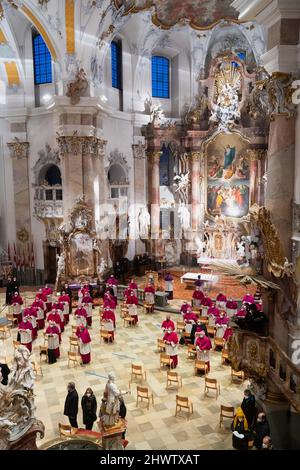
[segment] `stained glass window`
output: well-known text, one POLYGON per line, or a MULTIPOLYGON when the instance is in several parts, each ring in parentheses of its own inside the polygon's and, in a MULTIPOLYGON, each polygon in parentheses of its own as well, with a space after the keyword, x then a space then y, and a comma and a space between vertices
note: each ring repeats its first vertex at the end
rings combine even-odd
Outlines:
POLYGON ((52 82, 52 70, 51 55, 41 35, 39 33, 33 37, 33 49, 34 71, 34 76, 35 84, 38 85, 52 82))
POLYGON ((169 59, 161 56, 152 56, 152 96, 160 98, 169 98, 169 59))

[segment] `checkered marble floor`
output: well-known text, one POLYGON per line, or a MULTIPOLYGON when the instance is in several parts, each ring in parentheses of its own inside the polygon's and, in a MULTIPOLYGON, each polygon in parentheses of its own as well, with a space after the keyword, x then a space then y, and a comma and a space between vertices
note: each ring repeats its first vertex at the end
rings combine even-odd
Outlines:
MULTIPOLYGON (((230 366, 221 364, 221 352, 211 352, 211 371, 208 376, 217 379, 221 387, 221 393, 217 400, 212 392, 204 398, 204 377, 194 375, 194 361, 187 358, 187 350, 185 346, 179 348, 179 364, 177 370, 182 378, 183 388, 178 391, 180 395, 189 397, 193 404, 194 412, 188 420, 184 412, 175 417, 175 403, 177 391, 176 387, 166 390, 166 370, 159 371, 159 353, 157 349, 157 338, 162 337, 160 325, 165 316, 161 311, 147 316, 140 307, 138 326, 125 328, 118 309, 116 337, 114 344, 99 343, 99 311, 96 307, 93 312, 93 325, 90 331, 92 339, 92 362, 88 365, 68 366, 67 352, 69 348, 69 338, 71 334, 71 324, 76 323, 73 314, 69 325, 65 328, 61 348, 61 357, 56 364, 49 365, 42 361, 41 366, 43 376, 38 377, 35 388, 36 415, 45 424, 45 438, 37 443, 41 445, 58 436, 58 422, 67 423, 67 418, 63 416, 64 403, 67 383, 74 380, 80 399, 87 387, 93 388, 99 406, 105 385, 107 375, 111 370, 117 375, 116 383, 122 391, 128 390, 132 363, 142 365, 147 374, 147 380, 143 382, 154 395, 154 403, 147 411, 147 402, 140 404, 136 407, 136 382, 131 383, 131 393, 125 396, 128 426, 126 437, 129 441, 128 449, 134 450, 167 449, 232 449, 231 444, 230 420, 225 421, 225 427, 219 428, 219 419, 220 405, 236 406, 240 404, 246 384, 231 384, 230 366)), ((14 328, 11 336, 0 345, 0 357, 6 356, 10 362, 13 354, 12 339, 16 339, 18 329, 14 328)), ((33 360, 39 363, 39 345, 43 345, 43 336, 39 331, 39 338, 34 342, 33 360)), ((78 415, 78 425, 83 428, 81 408, 78 415)), ((180 316, 175 314, 171 318, 176 321, 180 316)), ((98 430, 96 423, 93 429, 98 430)), ((0 303, 4 297, 0 296, 0 303)))

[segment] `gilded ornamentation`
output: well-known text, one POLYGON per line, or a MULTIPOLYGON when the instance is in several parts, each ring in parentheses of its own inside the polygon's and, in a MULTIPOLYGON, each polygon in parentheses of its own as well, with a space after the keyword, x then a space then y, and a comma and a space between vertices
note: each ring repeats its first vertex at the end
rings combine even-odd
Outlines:
POLYGON ((260 115, 265 116, 269 116, 272 121, 276 115, 284 115, 289 118, 295 115, 295 106, 292 102, 292 98, 293 90, 292 86, 293 80, 291 75, 289 74, 279 72, 275 72, 270 75, 265 72, 263 78, 256 81, 250 96, 249 110, 251 116, 255 119, 260 115))
POLYGON ((185 125, 187 126, 196 125, 200 124, 200 122, 205 113, 209 108, 209 101, 207 97, 204 93, 202 93, 198 96, 197 96, 186 112, 183 119, 185 125))
POLYGON ((20 345, 15 352, 13 368, 9 377, 9 381, 7 386, 0 384, 0 449, 9 449, 10 445, 24 436, 32 426, 37 425, 37 430, 43 439, 44 433, 44 427, 42 423, 35 418, 34 414, 35 408, 33 391, 35 376, 30 358, 30 352, 25 346, 20 345))
POLYGON ((288 262, 287 258, 284 257, 281 242, 276 228, 272 222, 270 211, 264 207, 260 207, 255 203, 250 209, 250 220, 257 226, 260 231, 262 238, 264 249, 264 256, 267 269, 271 273, 276 277, 283 277, 285 276, 292 277, 293 273, 293 268, 292 264, 288 262))
POLYGON ((29 142, 20 141, 18 137, 15 137, 13 142, 8 142, 7 145, 10 151, 11 157, 19 159, 28 157, 29 143, 29 142))
POLYGON ((72 105, 76 105, 80 101, 80 97, 84 95, 88 87, 88 82, 86 74, 83 68, 82 68, 78 70, 78 71, 73 82, 69 83, 67 87, 67 91, 66 96, 70 97, 70 100, 72 105))
POLYGON ((17 231, 17 237, 19 241, 23 242, 27 242, 29 239, 29 233, 25 227, 22 227, 21 229, 17 231))
POLYGON ((88 207, 85 201, 85 196, 81 195, 76 199, 75 204, 71 212, 70 217, 70 224, 72 230, 91 230, 92 220, 92 211, 88 207))
POLYGON ((75 155, 84 154, 91 154, 97 157, 104 157, 105 153, 105 146, 107 141, 91 136, 78 136, 76 130, 72 136, 64 136, 57 134, 57 141, 60 155, 71 154, 75 155))
POLYGON ((252 361, 256 361, 258 358, 258 346, 256 342, 254 341, 249 341, 247 345, 247 354, 248 358, 252 361))
POLYGON ((216 75, 215 80, 215 94, 214 101, 211 105, 211 114, 209 121, 216 123, 218 123, 218 128, 220 131, 229 132, 232 127, 240 120, 240 109, 239 94, 241 87, 241 75, 239 70, 230 62, 225 62, 220 70, 216 75))

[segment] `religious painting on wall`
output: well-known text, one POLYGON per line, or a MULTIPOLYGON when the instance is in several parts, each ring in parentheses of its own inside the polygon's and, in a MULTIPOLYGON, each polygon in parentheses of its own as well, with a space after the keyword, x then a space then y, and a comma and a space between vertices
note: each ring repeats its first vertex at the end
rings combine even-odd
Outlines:
POLYGON ((211 216, 224 216, 234 218, 240 218, 248 214, 249 208, 250 182, 250 174, 249 159, 247 152, 248 142, 236 133, 218 133, 212 140, 208 142, 206 149, 207 173, 207 213, 211 216))
POLYGON ((94 259, 93 244, 93 240, 89 234, 87 233, 78 232, 73 235, 70 241, 70 249, 71 269, 71 274, 75 276, 84 274, 87 275, 94 275, 94 259))

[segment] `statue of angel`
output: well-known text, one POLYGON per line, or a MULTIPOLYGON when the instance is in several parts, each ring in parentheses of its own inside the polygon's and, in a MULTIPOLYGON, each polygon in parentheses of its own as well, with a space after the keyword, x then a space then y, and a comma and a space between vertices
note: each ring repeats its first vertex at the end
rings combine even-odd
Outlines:
POLYGON ((178 210, 178 215, 180 220, 181 226, 183 230, 186 230, 190 228, 190 213, 186 205, 182 203, 180 203, 178 210))
POLYGON ((59 277, 65 270, 65 254, 63 253, 60 255, 57 254, 57 277, 59 277))
POLYGON ((205 251, 206 243, 203 241, 198 237, 196 237, 195 240, 195 242, 197 246, 197 256, 200 257, 202 256, 204 251, 205 251))
POLYGON ((103 257, 102 257, 100 261, 100 263, 97 267, 97 272, 99 280, 102 281, 103 279, 103 273, 104 273, 107 266, 107 264, 103 257))
POLYGON ((150 220, 150 215, 146 207, 145 206, 141 208, 138 219, 139 223, 139 233, 141 238, 147 238, 149 234, 150 223, 151 219, 150 220))

